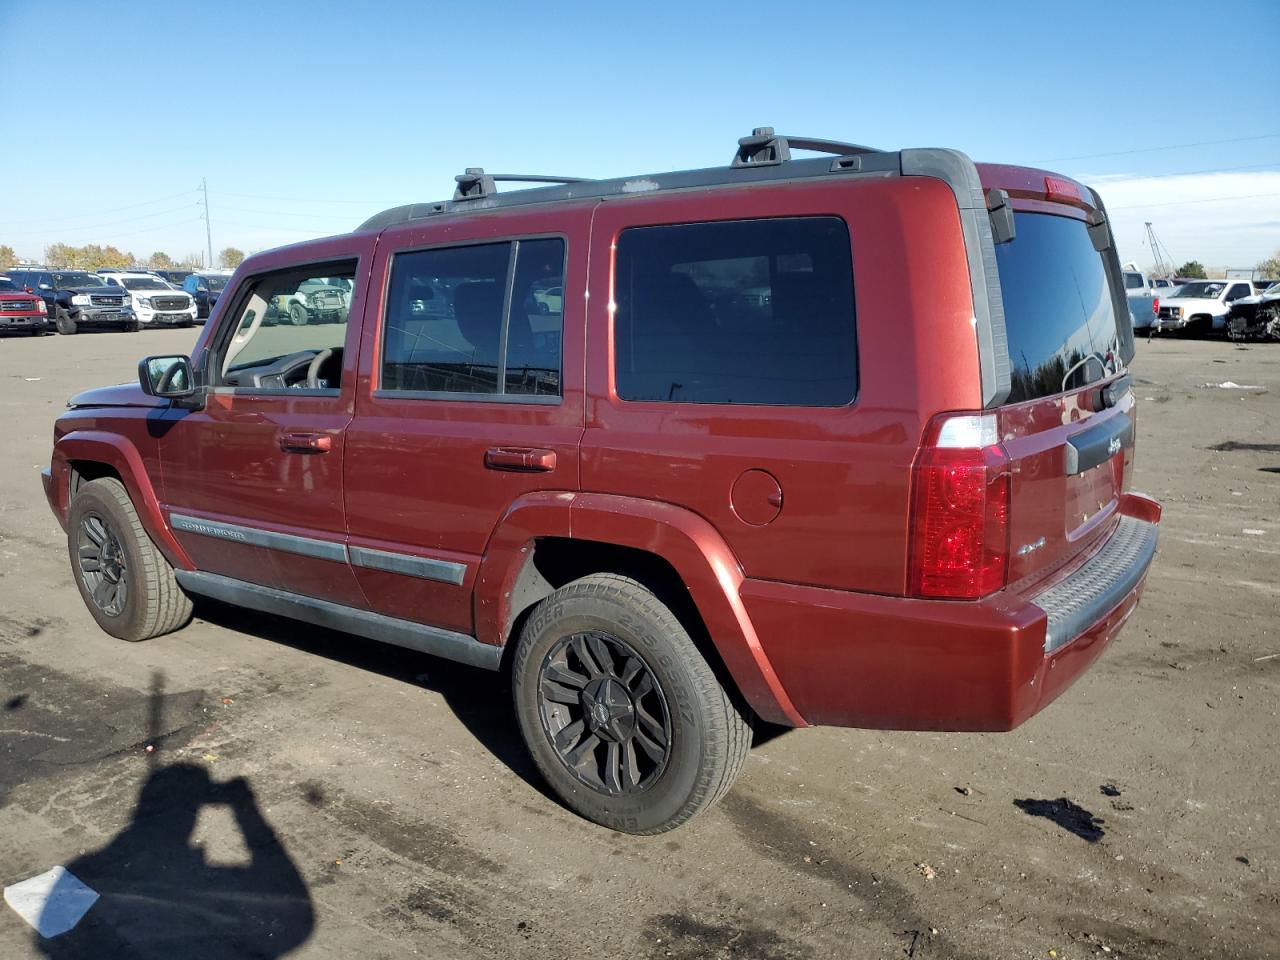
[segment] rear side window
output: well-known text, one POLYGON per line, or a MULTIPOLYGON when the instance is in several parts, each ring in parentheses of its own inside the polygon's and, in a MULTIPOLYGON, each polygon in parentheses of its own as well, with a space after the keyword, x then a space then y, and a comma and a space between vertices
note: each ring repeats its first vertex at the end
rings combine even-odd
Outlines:
POLYGON ((845 221, 832 217, 804 217, 631 228, 622 232, 617 245, 615 287, 615 372, 617 393, 624 400, 806 406, 842 406, 854 400, 857 388, 855 320, 850 239, 845 221))
POLYGON ((1130 272, 1124 272, 1125 285, 1127 289, 1141 289, 1143 286, 1142 274, 1130 272))
POLYGON ((393 262, 383 343, 381 390, 431 394, 559 397, 565 242, 556 237, 434 249, 398 254, 393 262))
POLYGON ((1054 395, 1104 379, 1120 369, 1118 333, 1114 303, 1102 255, 1093 247, 1085 223, 1069 217, 1016 212, 1016 239, 995 247, 1002 293, 1012 373, 1009 404, 1054 395))

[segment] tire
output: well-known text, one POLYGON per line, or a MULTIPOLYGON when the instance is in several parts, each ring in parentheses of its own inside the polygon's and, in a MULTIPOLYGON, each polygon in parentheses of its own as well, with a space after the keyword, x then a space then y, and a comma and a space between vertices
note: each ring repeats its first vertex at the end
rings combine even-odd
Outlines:
POLYGON ((58 308, 55 315, 55 327, 58 333, 62 335, 73 335, 77 333, 77 324, 64 309, 58 308))
POLYGON ((68 525, 68 552, 77 586, 87 607, 103 631, 132 643, 173 631, 189 623, 193 604, 175 580, 173 569, 149 538, 121 481, 113 478, 103 478, 83 484, 72 499, 68 525))
POLYGON ((122 328, 126 332, 135 333, 139 332, 141 325, 139 321, 134 321, 127 324, 122 328))
POLYGON ((288 314, 291 323, 296 326, 307 325, 309 318, 307 310, 301 304, 293 303, 289 305, 288 314))
POLYGON ((568 807, 591 821, 622 832, 644 835, 668 832, 713 805, 731 788, 752 745, 750 724, 675 615, 638 581, 613 574, 596 574, 571 582, 540 602, 522 629, 513 661, 513 699, 523 738, 543 778, 568 807))

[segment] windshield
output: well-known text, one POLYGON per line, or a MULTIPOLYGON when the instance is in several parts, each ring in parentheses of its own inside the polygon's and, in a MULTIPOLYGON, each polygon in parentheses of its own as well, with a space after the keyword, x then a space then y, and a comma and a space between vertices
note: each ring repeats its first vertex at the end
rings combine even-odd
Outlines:
POLYGON ((23 288, 7 277, 0 277, 0 290, 7 291, 22 291, 23 288))
POLYGON ((52 273, 55 288, 62 289, 72 287, 94 287, 107 286, 104 280, 99 276, 85 272, 65 272, 61 273, 52 273))
POLYGON ((152 278, 121 278, 119 282, 127 289, 132 290, 163 290, 172 289, 169 285, 160 280, 152 278))
POLYGON ((1068 217, 1020 212, 1015 213, 1016 239, 996 246, 997 265, 1004 305, 1009 354, 1012 366, 1009 404, 1050 396, 1108 378, 1120 369, 1116 315, 1110 284, 1102 256, 1092 245, 1085 222, 1068 217))
POLYGON ((1262 296, 1280 294, 1280 282, 1275 282, 1262 291, 1262 296))
POLYGON ((1194 282, 1186 284, 1178 290, 1178 297, 1191 298, 1213 299, 1218 297, 1226 287, 1226 282, 1194 282))
POLYGON ((1126 272, 1124 275, 1126 289, 1139 289, 1143 287, 1142 275, 1138 273, 1126 272))
POLYGON ((220 276, 209 276, 202 278, 204 282, 208 286, 211 291, 218 292, 224 289, 229 278, 220 276))

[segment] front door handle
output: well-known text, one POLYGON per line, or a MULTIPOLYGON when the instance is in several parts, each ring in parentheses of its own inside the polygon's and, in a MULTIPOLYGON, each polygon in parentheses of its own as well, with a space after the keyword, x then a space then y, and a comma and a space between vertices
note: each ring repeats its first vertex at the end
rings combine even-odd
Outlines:
POLYGON ((330 451, 332 447, 332 437, 326 434, 308 433, 283 433, 280 437, 280 448, 286 453, 324 453, 330 451))
POLYGON ((554 470, 556 465, 556 455, 554 451, 546 449, 495 447, 487 450, 484 457, 484 464, 487 469, 517 472, 549 472, 554 470))

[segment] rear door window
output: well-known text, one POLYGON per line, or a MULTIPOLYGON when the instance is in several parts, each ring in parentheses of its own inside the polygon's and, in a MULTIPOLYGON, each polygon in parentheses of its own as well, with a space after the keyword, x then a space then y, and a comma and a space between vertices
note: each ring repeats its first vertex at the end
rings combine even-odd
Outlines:
POLYGON ((1068 217, 1020 212, 1015 213, 1016 238, 995 248, 1003 301, 1011 366, 1011 391, 1007 402, 1014 403, 1062 393, 1105 379, 1120 369, 1118 330, 1113 298, 1103 257, 1092 245, 1085 222, 1068 217))
POLYGON ((560 238, 537 238, 399 253, 393 260, 384 333, 380 390, 417 394, 500 399, 506 397, 559 397, 565 244, 560 238))
POLYGON ((618 396, 633 401, 811 406, 841 406, 852 402, 858 389, 852 261, 848 228, 836 217, 797 217, 629 228, 621 232, 617 247, 615 285, 615 376, 618 396))

